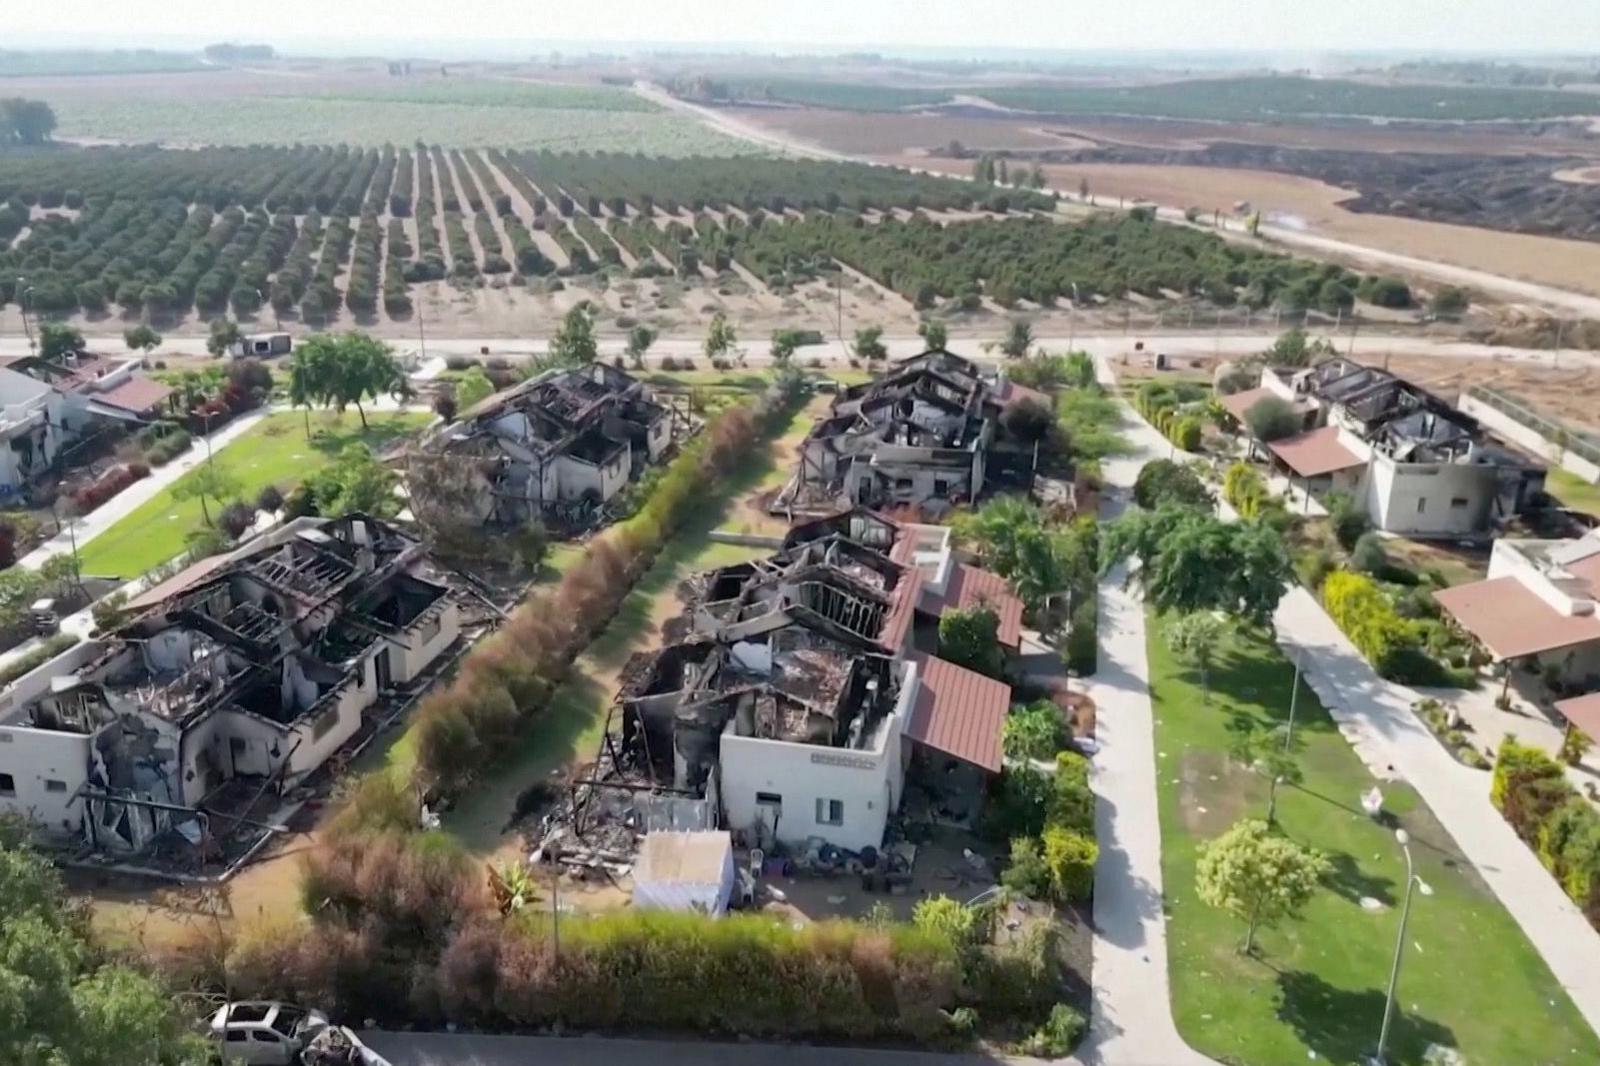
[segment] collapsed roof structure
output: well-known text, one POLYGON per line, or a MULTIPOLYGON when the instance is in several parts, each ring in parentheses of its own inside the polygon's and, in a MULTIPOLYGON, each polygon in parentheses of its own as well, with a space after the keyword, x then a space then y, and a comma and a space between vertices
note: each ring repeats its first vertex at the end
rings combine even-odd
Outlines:
POLYGON ((301 518, 228 554, 199 562, 129 602, 130 620, 112 635, 84 642, 18 680, 0 700, 0 809, 23 815, 49 837, 80 842, 96 853, 127 856, 143 852, 175 831, 205 860, 223 856, 230 846, 222 839, 246 823, 261 797, 281 793, 311 774, 363 728, 364 714, 386 693, 412 688, 461 633, 461 597, 447 578, 433 567, 421 542, 390 523, 355 513, 338 519, 301 518), (213 800, 233 782, 246 782, 251 802, 223 818, 213 800))
POLYGON ((1291 404, 1307 426, 1302 433, 1264 443, 1273 459, 1315 491, 1334 489, 1348 493, 1362 503, 1376 528, 1416 536, 1449 536, 1479 533, 1516 517, 1533 505, 1543 487, 1544 466, 1486 433, 1477 420, 1426 390, 1384 370, 1335 357, 1308 368, 1265 368, 1258 388, 1224 398, 1224 404, 1242 423, 1253 405, 1273 396, 1291 404))
MULTIPOLYGON (((941 603, 955 563, 943 528, 904 525, 859 508, 794 528, 775 555, 710 571, 690 580, 686 616, 668 630, 677 641, 628 665, 592 778, 578 785, 571 826, 556 825, 543 849, 581 848, 592 832, 615 838, 602 852, 624 854, 631 835, 649 830, 731 828, 755 839, 797 845, 819 838, 849 851, 880 846, 889 817, 899 806, 914 744, 990 774, 1001 769, 1000 733, 1010 700, 1010 686, 932 655, 934 619, 927 617, 919 647, 917 613, 929 596, 941 603)), ((1020 603, 1001 602, 996 614, 1020 618, 1020 603)))
POLYGON ((984 372, 970 360, 945 352, 930 351, 896 362, 888 373, 867 383, 843 389, 835 398, 826 417, 818 420, 802 445, 798 472, 773 503, 774 511, 815 517, 856 505, 878 508, 914 506, 935 516, 957 503, 973 501, 983 491, 999 417, 1005 405, 1039 395, 984 372))
POLYGON ((436 455, 452 458, 451 472, 476 487, 468 506, 476 519, 489 526, 516 527, 536 519, 559 529, 585 528, 601 520, 605 504, 697 427, 686 411, 660 403, 644 384, 617 368, 598 362, 574 369, 552 369, 481 401, 425 440, 423 447, 436 455))

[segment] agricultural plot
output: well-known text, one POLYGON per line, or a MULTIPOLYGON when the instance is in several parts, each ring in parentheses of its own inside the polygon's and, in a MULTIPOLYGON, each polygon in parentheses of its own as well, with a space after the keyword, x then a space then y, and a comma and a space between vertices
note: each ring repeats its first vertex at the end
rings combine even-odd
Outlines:
POLYGON ((927 89, 903 88, 862 83, 796 79, 712 79, 699 78, 680 81, 670 86, 675 94, 691 100, 740 103, 772 102, 819 108, 856 111, 885 111, 936 105, 949 101, 956 90, 939 88, 927 89))
POLYGON ((678 112, 559 106, 484 106, 468 103, 306 96, 240 96, 215 100, 200 95, 164 100, 159 108, 127 95, 43 95, 58 116, 57 137, 101 139, 131 144, 159 143, 173 146, 279 144, 383 146, 416 143, 446 143, 461 147, 516 147, 533 149, 644 152, 653 155, 739 155, 759 150, 748 143, 726 136, 678 112))
POLYGON ((998 105, 1026 111, 1059 114, 1102 114, 1216 120, 1313 120, 1332 116, 1439 121, 1525 120, 1600 113, 1600 97, 1559 91, 1420 85, 1380 85, 1346 80, 1281 76, 1254 76, 1183 81, 1149 85, 1105 88, 1032 86, 980 90, 978 95, 998 105))
POLYGON ((449 78, 423 81, 404 79, 392 84, 339 88, 319 94, 313 98, 381 104, 397 103, 548 110, 566 110, 656 113, 662 110, 659 105, 624 88, 468 78, 449 78))
POLYGON ((200 72, 212 69, 194 54, 143 49, 106 51, 78 50, 51 50, 29 51, 0 50, 0 77, 52 77, 200 72))

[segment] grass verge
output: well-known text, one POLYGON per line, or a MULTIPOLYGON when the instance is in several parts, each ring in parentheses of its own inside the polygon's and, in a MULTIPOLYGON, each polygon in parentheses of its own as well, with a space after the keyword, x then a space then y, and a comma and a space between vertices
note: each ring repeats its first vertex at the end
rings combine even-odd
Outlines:
MULTIPOLYGON (((1260 957, 1240 957, 1241 924, 1200 902, 1194 887, 1197 847, 1241 818, 1264 816, 1267 782, 1227 756, 1238 734, 1286 720, 1293 668, 1264 636, 1235 635, 1210 670, 1210 705, 1204 705, 1198 678, 1175 660, 1165 641, 1165 620, 1150 616, 1150 686, 1154 705, 1173 1008, 1180 1032, 1198 1050, 1229 1063, 1356 1062, 1376 1045, 1405 885, 1404 860, 1390 830, 1362 813, 1358 797, 1376 783, 1309 689, 1301 688, 1297 713, 1301 785, 1279 788, 1279 827, 1292 838, 1327 854, 1334 870, 1301 918, 1259 935, 1260 957)), ((1411 834, 1417 873, 1435 892, 1415 898, 1389 1051, 1391 1064, 1422 1064, 1430 1044, 1459 1048, 1469 1063, 1575 1063, 1600 1061, 1600 1044, 1528 941, 1413 789, 1385 784, 1385 806, 1411 834)))
MULTIPOLYGON (((311 415, 312 440, 305 438, 303 412, 273 413, 229 445, 217 451, 212 461, 239 483, 239 498, 252 502, 261 489, 270 484, 285 490, 331 462, 345 446, 358 441, 375 446, 427 424, 432 415, 412 412, 369 414, 370 427, 364 430, 354 410, 342 415, 324 413, 311 415)), ((172 490, 194 476, 191 471, 79 548, 84 573, 132 578, 164 563, 184 550, 186 536, 203 523, 201 502, 197 499, 175 500, 172 490)), ((217 501, 206 501, 214 518, 219 508, 217 501)))

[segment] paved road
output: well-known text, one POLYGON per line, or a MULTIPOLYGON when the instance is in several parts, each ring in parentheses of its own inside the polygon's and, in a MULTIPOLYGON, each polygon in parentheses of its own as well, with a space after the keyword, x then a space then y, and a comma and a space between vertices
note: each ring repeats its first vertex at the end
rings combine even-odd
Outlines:
MULTIPOLYGON (((1261 329, 1243 330, 1233 327, 1224 332, 1189 330, 1133 332, 1094 330, 1067 335, 1040 336, 1035 344, 1051 351, 1065 351, 1069 346, 1112 359, 1132 353, 1134 342, 1144 340, 1146 352, 1161 351, 1175 356, 1240 355, 1260 353, 1281 331, 1269 324, 1261 329)), ((1356 338, 1352 350, 1347 333, 1334 338, 1340 349, 1370 360, 1390 355, 1414 355, 1456 359, 1513 361, 1541 365, 1600 367, 1600 354, 1586 351, 1515 348, 1405 334, 1387 334, 1366 328, 1356 338)), ((429 338, 425 347, 430 360, 441 355, 479 355, 485 348, 491 355, 513 359, 549 352, 549 337, 495 337, 429 338)), ((663 357, 693 358, 701 369, 711 369, 702 352, 701 337, 658 339, 646 361, 655 367, 663 357)), ((801 349, 795 358, 803 365, 815 357, 827 364, 842 364, 850 357, 846 344, 835 339, 801 349)), ((175 354, 205 356, 205 336, 167 336, 157 356, 175 354)), ((998 340, 999 329, 980 337, 953 336, 949 344, 956 351, 985 361, 999 358, 981 353, 979 344, 998 340)), ((926 346, 915 334, 883 338, 892 358, 917 354, 926 346)), ((770 366, 767 339, 747 338, 743 346, 750 366, 770 366)), ((22 355, 28 351, 25 338, 0 328, 0 355, 22 355)), ((120 335, 85 335, 91 350, 119 352, 126 348, 120 335)), ((623 353, 623 338, 602 338, 598 348, 608 358, 623 353)), ((419 350, 413 337, 383 337, 399 351, 409 353, 419 350)))

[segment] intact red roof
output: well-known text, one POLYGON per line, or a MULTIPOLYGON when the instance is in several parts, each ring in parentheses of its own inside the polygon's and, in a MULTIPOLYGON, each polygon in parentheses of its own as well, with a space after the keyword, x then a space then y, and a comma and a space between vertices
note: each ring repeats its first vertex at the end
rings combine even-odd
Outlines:
MULTIPOLYGON (((1269 398, 1283 398, 1276 392, 1263 386, 1218 397, 1220 404, 1242 424, 1249 410, 1262 400, 1269 398)), ((1297 412, 1306 412, 1310 407, 1303 401, 1294 401, 1289 405, 1297 412)))
POLYGON ((1572 575, 1586 582, 1590 590, 1596 597, 1600 597, 1600 552, 1567 564, 1563 567, 1572 575))
POLYGON ((1566 718, 1570 723, 1593 739, 1600 740, 1600 691, 1556 702, 1553 708, 1566 718))
POLYGON ((920 608, 930 614, 940 614, 950 608, 966 610, 986 605, 998 615, 998 638, 1000 643, 1014 648, 1020 645, 1023 604, 1003 578, 991 572, 964 563, 953 566, 943 595, 926 597, 920 608))
POLYGON ((1266 447, 1301 477, 1315 477, 1356 466, 1365 465, 1365 461, 1339 441, 1339 429, 1334 426, 1327 426, 1268 443, 1266 447))
POLYGON ((918 670, 918 688, 906 734, 918 742, 997 774, 1003 767, 1002 734, 1011 699, 1011 688, 1004 683, 934 656, 921 656, 916 659, 918 670))
POLYGON ((93 394, 92 398, 97 402, 131 412, 142 413, 163 402, 174 392, 172 388, 143 375, 135 374, 121 384, 109 390, 93 394))
POLYGON ((902 573, 893 593, 893 600, 884 618, 878 639, 879 644, 892 653, 898 653, 905 645, 906 635, 911 625, 920 595, 923 579, 920 571, 913 567, 907 567, 902 573))
POLYGON ((1593 615, 1568 615, 1558 611, 1515 577, 1502 577, 1457 586, 1435 592, 1436 601, 1482 643, 1496 659, 1504 660, 1600 640, 1600 619, 1593 615))

